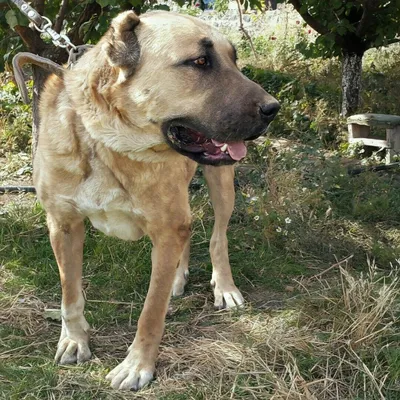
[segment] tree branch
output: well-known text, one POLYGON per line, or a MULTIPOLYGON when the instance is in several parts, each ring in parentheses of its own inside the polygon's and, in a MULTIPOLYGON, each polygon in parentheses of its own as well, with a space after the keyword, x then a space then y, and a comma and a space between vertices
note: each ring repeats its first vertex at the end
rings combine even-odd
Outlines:
POLYGON ((370 27, 374 20, 375 15, 374 12, 377 7, 378 3, 373 0, 367 0, 362 3, 363 7, 363 13, 356 30, 356 35, 361 38, 366 32, 369 27, 370 27))
POLYGON ((60 33, 62 28, 63 23, 68 7, 68 0, 62 0, 62 2, 60 6, 60 9, 56 18, 54 26, 54 30, 58 33, 60 33))
POLYGON ((39 53, 41 51, 45 48, 45 44, 44 43, 41 39, 39 33, 26 26, 15 25, 14 29, 18 34, 21 38, 28 50, 35 53, 39 53))
POLYGON ((307 11, 305 12, 301 10, 302 5, 300 0, 289 0, 289 2, 293 5, 296 10, 302 17, 306 23, 314 29, 314 30, 323 35, 329 33, 329 30, 316 19, 307 11))
POLYGON ((384 42, 384 43, 377 46, 376 47, 375 42, 378 37, 377 35, 365 42, 366 50, 369 49, 378 47, 392 45, 390 44, 400 43, 400 37, 390 39, 384 42))
POLYGON ((257 60, 258 58, 257 53, 254 47, 253 42, 249 34, 245 28, 244 27, 243 22, 243 18, 240 0, 236 0, 237 5, 238 7, 239 17, 239 21, 240 25, 239 30, 245 35, 249 42, 254 55, 257 60))
MULTIPOLYGON (((386 46, 397 43, 400 43, 400 38, 394 38, 389 40, 388 40, 379 46, 386 46)), ((373 48, 378 47, 373 45, 374 41, 371 41, 369 47, 367 48, 373 48)))
POLYGON ((45 0, 34 0, 33 3, 33 8, 35 8, 38 13, 42 15, 44 14, 44 6, 45 0))
POLYGON ((88 3, 77 21, 72 29, 68 33, 68 35, 73 44, 78 45, 83 44, 83 39, 80 35, 80 28, 82 24, 90 20, 95 14, 100 15, 101 11, 101 6, 96 2, 91 2, 93 3, 88 3))
MULTIPOLYGON (((330 33, 329 29, 322 24, 314 17, 307 11, 301 10, 302 5, 300 0, 288 0, 294 7, 308 25, 320 34, 325 35, 330 33)), ((345 41, 343 37, 335 33, 334 37, 334 41, 341 47, 345 46, 345 41)))
POLYGON ((390 40, 388 40, 385 44, 385 46, 388 45, 396 43, 400 43, 400 38, 394 38, 390 40))

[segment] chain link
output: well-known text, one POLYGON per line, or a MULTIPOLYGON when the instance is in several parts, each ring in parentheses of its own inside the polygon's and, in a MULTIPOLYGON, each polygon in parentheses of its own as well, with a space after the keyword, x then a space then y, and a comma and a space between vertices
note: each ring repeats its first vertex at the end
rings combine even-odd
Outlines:
POLYGON ((52 23, 47 17, 43 16, 42 17, 45 21, 45 23, 40 27, 38 27, 34 22, 33 25, 38 32, 43 33, 47 33, 50 37, 54 45, 59 47, 64 48, 68 51, 72 49, 76 50, 76 46, 71 42, 67 35, 57 33, 56 31, 52 29, 52 23))

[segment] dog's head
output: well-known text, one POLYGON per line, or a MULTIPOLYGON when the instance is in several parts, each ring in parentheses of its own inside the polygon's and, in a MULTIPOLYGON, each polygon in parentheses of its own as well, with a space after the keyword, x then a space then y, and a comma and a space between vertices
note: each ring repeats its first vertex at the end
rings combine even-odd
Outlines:
MULTIPOLYGON (((90 85, 96 93, 94 97, 109 110, 114 110, 114 117, 119 119, 120 123, 132 127, 132 145, 137 142, 144 143, 144 138, 138 139, 137 135, 146 135, 148 142, 156 149, 170 148, 200 163, 217 165, 233 163, 243 158, 247 152, 244 141, 254 139, 265 133, 269 124, 275 117, 280 107, 278 102, 258 85, 246 78, 239 70, 236 64, 236 52, 232 44, 213 28, 198 19, 168 12, 152 12, 139 17, 132 12, 124 12, 114 19, 109 30, 100 43, 92 59, 95 64, 104 54, 108 64, 98 68, 90 85)), ((129 132, 124 127, 124 142, 129 132)), ((114 142, 118 141, 119 133, 115 133, 114 142)))

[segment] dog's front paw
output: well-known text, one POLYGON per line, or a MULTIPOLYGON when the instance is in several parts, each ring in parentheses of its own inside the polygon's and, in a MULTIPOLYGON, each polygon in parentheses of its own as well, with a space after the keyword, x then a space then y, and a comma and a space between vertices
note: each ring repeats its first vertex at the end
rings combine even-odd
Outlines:
POLYGON ((83 316, 76 319, 62 319, 62 329, 60 338, 58 343, 55 357, 55 361, 59 364, 64 365, 85 362, 91 358, 91 352, 89 348, 89 333, 90 329, 89 325, 83 316))
POLYGON ((88 360, 91 358, 91 352, 89 348, 88 341, 89 343, 88 336, 84 337, 69 337, 67 336, 59 341, 55 358, 56 362, 62 365, 78 363, 78 364, 88 360))
POLYGON ((154 370, 154 366, 146 366, 140 362, 140 359, 135 357, 134 354, 129 354, 123 361, 106 376, 107 380, 111 381, 111 387, 115 389, 124 390, 139 390, 145 386, 153 380, 154 370))
POLYGON ((222 283, 218 280, 211 280, 211 285, 214 289, 214 297, 215 299, 214 304, 215 308, 220 309, 226 308, 229 309, 240 307, 243 307, 245 301, 241 293, 237 287, 232 283, 222 283))

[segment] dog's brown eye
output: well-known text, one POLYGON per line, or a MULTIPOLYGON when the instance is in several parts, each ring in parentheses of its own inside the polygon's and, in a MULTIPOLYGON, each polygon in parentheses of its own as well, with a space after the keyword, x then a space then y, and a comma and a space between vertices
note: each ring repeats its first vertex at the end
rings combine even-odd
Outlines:
POLYGON ((208 64, 208 62, 206 57, 199 57, 198 59, 194 60, 194 63, 199 66, 207 66, 208 64))

